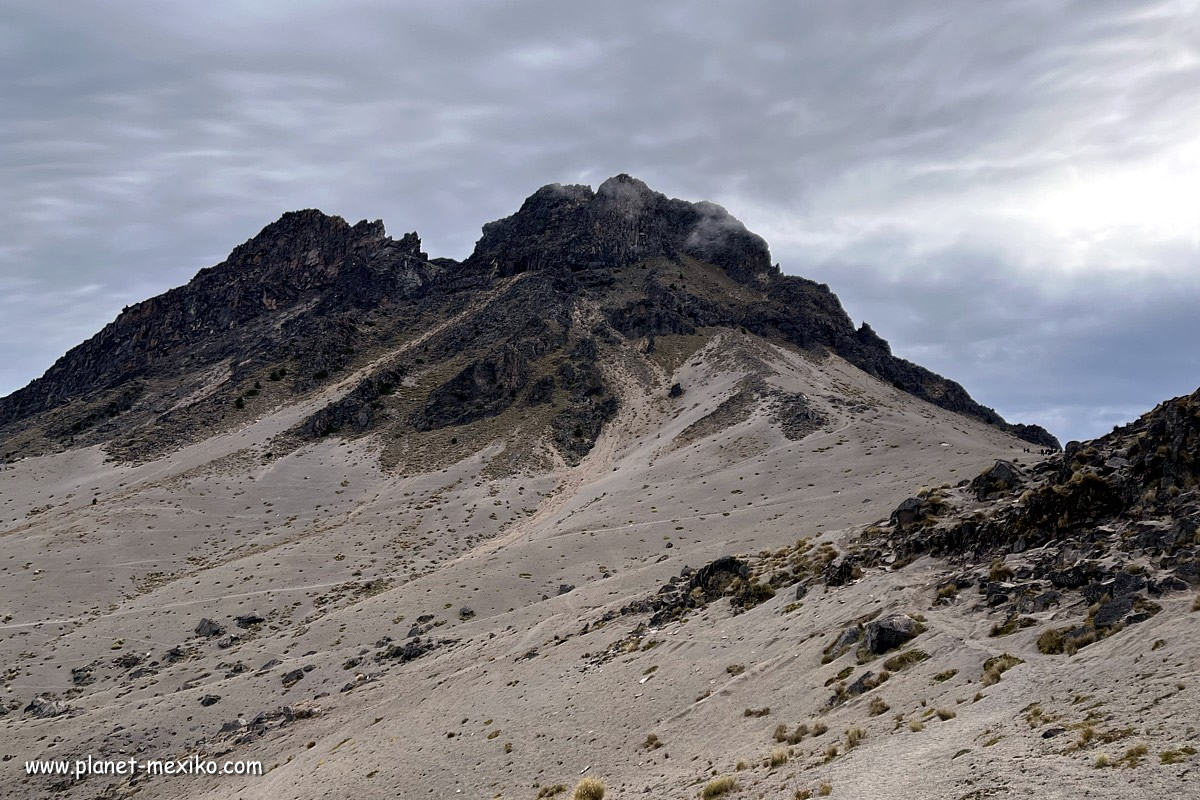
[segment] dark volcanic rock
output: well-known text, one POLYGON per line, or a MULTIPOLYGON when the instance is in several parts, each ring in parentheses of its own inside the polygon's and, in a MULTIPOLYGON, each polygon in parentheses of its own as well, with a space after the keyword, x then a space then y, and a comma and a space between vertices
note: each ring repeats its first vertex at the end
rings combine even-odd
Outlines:
POLYGON ((65 701, 52 699, 38 694, 24 709, 24 713, 30 714, 36 718, 50 718, 69 713, 72 709, 65 701))
POLYGON ((852 558, 847 557, 840 560, 830 562, 821 575, 827 585, 833 587, 845 585, 856 577, 856 566, 852 558))
POLYGON ((1093 619, 1094 624, 1098 628, 1109 627, 1118 623, 1133 610, 1134 601, 1132 596, 1120 597, 1102 605, 1097 611, 1093 619))
POLYGON ((906 615, 892 615, 880 620, 874 621, 867 624, 864 629, 864 646, 867 651, 876 654, 881 654, 900 646, 911 640, 921 632, 918 623, 906 615))
POLYGON ((1007 493, 1024 484, 1025 479, 1020 469, 1010 462, 1003 460, 997 460, 990 468, 972 480, 970 485, 978 500, 983 500, 994 494, 1007 493))
POLYGON ((194 631, 195 635, 206 637, 217 637, 225 634, 225 629, 218 623, 208 618, 203 618, 194 631))
POLYGON ((910 497, 900 503, 891 515, 891 521, 902 528, 908 527, 918 522, 923 518, 925 510, 925 504, 920 498, 910 497))
POLYGON ((510 406, 524 387, 529 378, 529 363, 513 346, 505 346, 496 354, 470 364, 453 378, 430 394, 421 412, 413 420, 414 427, 420 430, 429 430, 466 423, 498 414, 510 406))

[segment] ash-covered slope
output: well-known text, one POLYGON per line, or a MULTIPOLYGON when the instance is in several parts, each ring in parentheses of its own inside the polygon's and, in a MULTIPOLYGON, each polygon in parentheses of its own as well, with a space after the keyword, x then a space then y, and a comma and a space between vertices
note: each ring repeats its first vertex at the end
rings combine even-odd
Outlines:
POLYGON ((921 399, 985 422, 1041 446, 1058 447, 1052 435, 1037 426, 1010 425, 955 383, 896 356, 866 323, 856 330, 829 287, 781 273, 763 241, 717 205, 670 199, 621 174, 592 191, 588 186, 547 186, 534 193, 513 216, 486 225, 473 254, 464 263, 426 257, 415 233, 391 240, 379 222, 352 225, 314 210, 288 213, 190 283, 127 309, 96 336, 68 352, 40 378, 0 402, 0 452, 9 458, 101 443, 117 458, 147 458, 246 423, 274 404, 313 400, 319 405, 281 446, 334 432, 416 434, 475 424, 477 429, 450 437, 458 447, 480 446, 513 419, 479 427, 513 409, 541 408, 536 428, 569 463, 584 457, 615 410, 615 394, 595 364, 625 348, 651 355, 660 339, 734 327, 811 351, 836 353, 867 372, 921 399), (422 394, 399 390, 418 374, 438 380, 422 394))

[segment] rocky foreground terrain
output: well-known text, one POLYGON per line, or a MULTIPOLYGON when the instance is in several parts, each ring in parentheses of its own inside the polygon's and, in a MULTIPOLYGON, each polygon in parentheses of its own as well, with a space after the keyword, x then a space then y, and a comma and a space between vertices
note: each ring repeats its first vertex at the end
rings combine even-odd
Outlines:
POLYGON ((567 798, 581 778, 603 781, 607 797, 1190 797, 1200 761, 1200 393, 1167 401, 1136 422, 1065 450, 1044 429, 1008 423, 952 382, 895 356, 866 323, 855 328, 827 287, 781 273, 762 241, 716 205, 670 200, 625 175, 598 187, 543 187, 510 218, 489 224, 466 262, 427 257, 415 233, 393 241, 378 222, 353 225, 313 210, 288 214, 185 286, 135 306, 0 405, 0 731, 6 796, 391 797, 567 798), (185 758, 261 760, 264 776, 26 776, 30 758, 185 758))

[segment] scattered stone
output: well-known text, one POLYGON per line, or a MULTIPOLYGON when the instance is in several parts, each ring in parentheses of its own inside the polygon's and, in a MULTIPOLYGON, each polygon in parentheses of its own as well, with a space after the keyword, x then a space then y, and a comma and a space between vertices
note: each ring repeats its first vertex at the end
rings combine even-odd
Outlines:
POLYGON ((136 653, 131 652, 118 657, 113 662, 114 665, 123 669, 131 669, 142 663, 143 657, 136 653))
POLYGON ((71 670, 72 685, 76 686, 84 686, 92 684, 95 680, 94 671, 94 665, 91 664, 79 667, 73 668, 71 670))

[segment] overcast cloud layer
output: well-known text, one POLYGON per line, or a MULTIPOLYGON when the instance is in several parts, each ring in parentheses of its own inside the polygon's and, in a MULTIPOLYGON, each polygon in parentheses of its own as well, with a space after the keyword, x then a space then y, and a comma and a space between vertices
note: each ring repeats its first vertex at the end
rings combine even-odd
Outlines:
POLYGON ((485 222, 509 214, 542 183, 599 181, 624 170, 671 196, 718 201, 767 239, 784 270, 830 283, 856 321, 866 319, 904 356, 955 379, 1010 420, 1045 424, 1064 440, 1094 436, 1200 384, 1200 11, 1197 1, 1033 0, 1029 2, 561 2, 323 2, 283 0, 189 3, 0 1, 0 395, 21 386, 131 303, 184 282, 287 210, 314 206, 352 220, 383 218, 393 235, 416 229, 432 256, 466 257, 485 222))

